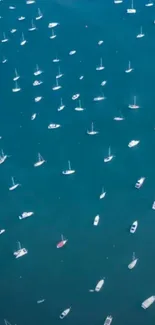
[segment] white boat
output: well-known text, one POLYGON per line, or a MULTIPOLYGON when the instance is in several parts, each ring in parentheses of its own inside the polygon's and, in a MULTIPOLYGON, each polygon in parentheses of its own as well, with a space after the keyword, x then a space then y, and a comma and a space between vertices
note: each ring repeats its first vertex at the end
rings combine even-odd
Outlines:
POLYGON ((101 86, 105 86, 107 82, 106 80, 105 80, 101 82, 101 86))
POLYGON ((101 41, 98 41, 98 45, 102 45, 103 44, 103 40, 99 40, 101 41))
POLYGON ((27 42, 24 37, 24 33, 22 33, 22 35, 20 45, 22 46, 26 44, 27 42))
POLYGON ((37 63, 36 65, 36 69, 34 73, 35 76, 41 75, 43 72, 39 67, 37 63))
POLYGON ((4 153, 3 149, 2 151, 1 149, 0 158, 0 164, 4 163, 8 156, 5 154, 4 153))
POLYGON ((123 2, 123 0, 114 0, 115 5, 116 4, 119 4, 123 2))
POLYGON ((35 212, 29 211, 31 212, 24 212, 20 215, 22 216, 19 216, 20 221, 21 220, 29 217, 35 214, 33 213, 35 212))
POLYGON ((60 314, 59 318, 62 319, 68 315, 71 309, 71 307, 70 307, 66 309, 60 314))
POLYGON ((104 69, 106 67, 104 67, 102 62, 102 58, 100 58, 100 65, 96 67, 96 70, 99 71, 104 69))
POLYGON ((130 14, 135 14, 136 13, 136 9, 134 7, 133 0, 131 0, 131 8, 127 9, 127 13, 130 14))
POLYGON ((136 103, 136 96, 134 96, 134 100, 133 104, 129 104, 128 108, 129 107, 131 109, 138 109, 139 107, 136 103))
POLYGON ((135 233, 137 229, 138 225, 138 221, 134 221, 130 228, 130 233, 135 233))
POLYGON ((81 105, 81 100, 79 100, 79 104, 76 108, 75 106, 75 111, 83 111, 84 109, 81 105))
POLYGON ((140 141, 138 140, 133 140, 129 142, 128 147, 130 148, 138 145, 140 141))
POLYGON ((55 90, 59 90, 61 87, 58 82, 58 79, 56 77, 56 85, 52 88, 55 92, 55 90))
POLYGON ((35 0, 27 0, 26 3, 27 4, 34 4, 35 2, 35 0))
MULTIPOLYGON (((107 316, 103 325, 110 325, 112 321, 112 319, 113 319, 111 315, 107 316)), ((119 0, 114 0, 117 1, 121 1, 119 0)))
POLYGON ((42 97, 43 96, 37 96, 39 97, 35 97, 34 100, 36 102, 37 102, 41 101, 42 97))
POLYGON ((31 120, 35 120, 37 115, 37 113, 34 113, 33 115, 32 113, 31 120))
POLYGON ((15 77, 12 79, 15 81, 17 81, 20 77, 17 71, 17 69, 15 69, 15 77))
POLYGON ((37 300, 37 304, 40 304, 44 302, 46 300, 44 299, 40 299, 42 300, 37 300))
POLYGON ((62 172, 63 175, 69 175, 75 173, 75 170, 71 169, 71 164, 69 160, 68 163, 68 169, 63 171, 62 172))
POLYGON ((15 86, 16 87, 12 88, 12 92, 17 92, 21 91, 21 89, 18 85, 16 80, 15 82, 15 86))
POLYGON ((98 134, 98 131, 95 131, 94 128, 94 124, 92 121, 91 126, 91 130, 89 130, 91 131, 87 130, 87 134, 90 135, 94 135, 98 134))
POLYGON ((9 188, 10 192, 11 191, 17 188, 20 184, 19 183, 15 183, 14 178, 14 177, 11 178, 12 184, 9 188))
POLYGON ((54 32, 53 28, 52 30, 52 36, 51 34, 50 39, 55 39, 57 36, 54 32))
POLYGON ((94 226, 97 226, 98 225, 100 218, 98 214, 97 216, 95 216, 93 223, 94 226))
POLYGON ((33 31, 37 29, 34 23, 33 18, 31 21, 31 27, 27 30, 32 31, 33 31))
POLYGON ((106 163, 111 161, 114 157, 115 156, 111 154, 111 149, 109 146, 108 152, 108 156, 104 158, 104 162, 106 163))
POLYGON ((133 68, 131 68, 131 61, 129 61, 128 66, 128 68, 124 71, 127 73, 131 73, 129 72, 133 71, 133 68))
POLYGON ((56 124, 52 123, 48 125, 48 129, 56 129, 61 127, 61 125, 60 124, 56 124))
POLYGON ((152 205, 152 209, 155 210, 155 200, 152 205))
POLYGON ((14 33, 18 30, 16 29, 11 29, 10 32, 11 33, 13 34, 14 33))
POLYGON ((82 80, 84 77, 82 74, 79 78, 79 80, 82 80))
POLYGON ((61 235, 61 241, 57 243, 56 247, 58 248, 62 248, 68 241, 68 239, 64 239, 63 235, 61 235))
POLYGON ((99 197, 101 199, 103 199, 105 197, 106 193, 107 192, 103 189, 105 188, 102 188, 102 191, 99 197))
POLYGON ((53 59, 53 62, 56 63, 61 62, 59 61, 61 60, 56 57, 57 58, 53 59))
POLYGON ((0 231, 0 235, 5 232, 5 229, 1 229, 0 231))
POLYGON ((94 99, 92 100, 96 101, 100 101, 105 99, 105 97, 103 96, 97 96, 99 97, 94 97, 94 99))
POLYGON ((76 95, 75 93, 72 97, 72 100, 75 100, 79 98, 80 96, 80 94, 78 92, 76 95))
POLYGON ((69 55, 74 55, 76 52, 76 50, 71 50, 69 53, 69 55))
POLYGON ((145 177, 140 177, 142 178, 138 179, 135 185, 135 188, 139 189, 143 184, 145 180, 145 177))
POLYGON ((121 121, 125 119, 123 116, 117 116, 112 119, 116 121, 121 121))
POLYGON ((128 269, 133 269, 136 265, 138 260, 139 259, 135 258, 135 253, 133 253, 132 260, 132 262, 128 265, 128 269))
POLYGON ((53 28, 59 25, 59 23, 57 22, 51 22, 53 23, 49 23, 48 28, 53 28))
POLYGON ((39 20, 43 18, 43 15, 39 7, 38 10, 38 17, 37 15, 35 19, 38 20, 39 20))
POLYGON ((155 296, 152 296, 148 298, 144 301, 143 302, 141 305, 142 308, 145 309, 149 308, 155 300, 155 296))
POLYGON ((17 20, 21 21, 25 20, 25 17, 23 16, 21 16, 17 18, 19 19, 17 20))
POLYGON ((154 5, 154 3, 150 0, 149 1, 149 2, 145 4, 146 7, 150 7, 154 5))
POLYGON ((141 25, 140 29, 140 33, 135 37, 139 38, 143 38, 145 35, 143 32, 142 27, 141 25))
POLYGON ((17 8, 14 6, 9 6, 10 11, 11 10, 15 10, 17 8))
POLYGON ((60 65, 58 68, 58 74, 56 75, 56 79, 58 79, 62 77, 63 75, 60 70, 60 65))
POLYGON ((37 86, 42 84, 43 82, 40 80, 36 80, 33 82, 33 86, 37 86))
POLYGON ((8 38, 6 36, 4 32, 3 35, 3 40, 2 38, 1 42, 4 43, 8 42, 8 38))
POLYGON ((45 161, 41 155, 42 154, 38 153, 38 160, 35 164, 34 162, 34 167, 36 167, 41 166, 44 162, 45 164, 45 161))
POLYGON ((4 56, 2 61, 3 65, 5 63, 8 61, 4 56))
POLYGON ((58 107, 58 111, 60 111, 64 109, 65 107, 64 103, 63 105, 62 97, 60 101, 60 106, 58 107))
POLYGON ((100 280, 97 284, 95 288, 95 291, 98 292, 99 292, 104 284, 105 280, 105 278, 104 278, 100 280))
POLYGON ((22 243, 18 242, 18 250, 13 253, 13 255, 16 257, 14 258, 18 258, 21 257, 27 254, 28 252, 29 251, 25 248, 23 248, 22 249, 21 244, 22 243))

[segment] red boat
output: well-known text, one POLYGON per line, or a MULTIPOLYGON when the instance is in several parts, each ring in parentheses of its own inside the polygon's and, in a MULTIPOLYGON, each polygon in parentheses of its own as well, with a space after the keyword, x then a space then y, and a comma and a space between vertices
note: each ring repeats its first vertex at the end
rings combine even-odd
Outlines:
POLYGON ((61 236, 61 241, 57 244, 57 248, 61 248, 66 244, 68 240, 66 239, 65 241, 62 234, 61 236))

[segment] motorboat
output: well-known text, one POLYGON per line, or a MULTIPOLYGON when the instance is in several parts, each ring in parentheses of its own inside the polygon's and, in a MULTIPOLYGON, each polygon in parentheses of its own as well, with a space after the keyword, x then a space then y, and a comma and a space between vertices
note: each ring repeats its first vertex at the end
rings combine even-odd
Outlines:
POLYGON ((18 85, 16 80, 15 82, 15 86, 16 87, 12 88, 12 92, 17 92, 21 91, 21 89, 18 85))
POLYGON ((34 113, 33 115, 32 113, 31 120, 35 120, 37 115, 37 113, 34 113))
POLYGON ((17 20, 21 21, 25 20, 25 17, 23 16, 21 16, 17 18, 19 19, 17 20))
POLYGON ((103 199, 105 197, 106 193, 107 192, 103 189, 105 188, 102 188, 102 191, 99 197, 101 199, 103 199))
POLYGON ((143 309, 147 309, 148 308, 153 304, 155 300, 155 296, 152 296, 148 298, 142 302, 141 306, 143 309))
POLYGON ((34 4, 35 2, 35 0, 26 0, 26 4, 34 4))
POLYGON ((42 84, 43 82, 39 80, 35 80, 33 83, 33 86, 37 86, 42 84))
POLYGON ((102 58, 100 58, 100 65, 96 67, 96 70, 99 71, 103 70, 105 67, 104 67, 102 62, 102 58))
POLYGON ((8 156, 5 154, 4 153, 3 149, 2 151, 1 149, 0 158, 0 164, 4 163, 8 156))
POLYGON ((105 280, 105 278, 104 278, 100 280, 97 284, 95 288, 95 291, 98 292, 100 291, 104 284, 105 280))
POLYGON ((130 148, 138 145, 140 141, 138 140, 133 140, 129 142, 128 147, 130 148))
POLYGON ((14 6, 9 6, 10 11, 11 10, 15 10, 17 8, 14 6))
POLYGON ((100 218, 98 214, 97 216, 95 216, 93 224, 95 226, 97 226, 99 223, 100 218))
POLYGON ((31 21, 31 27, 27 30, 32 31, 33 31, 37 29, 34 23, 33 18, 31 21))
POLYGON ((53 62, 56 63, 61 62, 59 61, 61 60, 56 57, 57 58, 53 59, 53 62))
POLYGON ((105 99, 105 97, 103 96, 97 96, 96 98, 95 96, 93 100, 96 101, 100 101, 105 99))
POLYGON ((62 319, 68 315, 71 309, 71 307, 70 307, 66 309, 60 314, 59 318, 62 319))
POLYGON ((17 71, 17 69, 15 69, 15 77, 12 79, 15 81, 17 81, 20 77, 17 71))
POLYGON ((121 121, 125 119, 123 116, 117 116, 112 119, 116 121, 121 121))
POLYGON ((135 258, 135 253, 133 253, 132 260, 132 262, 128 265, 128 269, 130 269, 130 270, 134 268, 136 266, 138 259, 139 258, 135 258))
POLYGON ((38 160, 35 164, 34 162, 34 167, 36 167, 40 166, 45 163, 45 161, 41 155, 42 154, 38 153, 38 160))
POLYGON ((152 205, 152 209, 155 210, 155 200, 152 205))
POLYGON ((111 149, 109 146, 108 152, 108 156, 104 158, 104 162, 106 163, 111 161, 114 157, 115 156, 111 154, 111 149))
POLYGON ((136 96, 134 96, 134 101, 132 105, 131 103, 128 107, 131 109, 138 109, 139 107, 136 103, 136 96))
POLYGON ((62 172, 63 175, 69 175, 75 173, 75 170, 71 169, 71 164, 69 160, 68 163, 68 169, 63 171, 62 172))
POLYGON ((69 53, 69 55, 74 55, 76 52, 76 50, 71 50, 69 53))
POLYGON ((75 106, 75 111, 83 111, 84 109, 81 105, 81 100, 79 100, 79 104, 76 108, 75 106))
POLYGON ((65 240, 62 234, 61 236, 61 241, 59 242, 58 243, 56 247, 59 248, 61 248, 66 244, 68 240, 66 238, 65 240))
POLYGON ((84 77, 82 74, 79 78, 79 80, 82 80, 84 77))
POLYGON ((92 121, 91 126, 91 130, 89 130, 91 131, 87 130, 87 134, 90 135, 95 135, 99 133, 99 132, 94 130, 94 124, 92 121))
POLYGON ((107 82, 106 80, 105 80, 101 82, 101 86, 105 86, 107 82))
POLYGON ((43 18, 43 15, 39 7, 38 10, 38 16, 35 17, 36 20, 39 20, 43 18))
POLYGON ((130 229, 130 233, 135 233, 137 229, 138 225, 138 221, 134 221, 131 226, 130 229))
POLYGON ((13 176, 11 179, 12 180, 12 184, 9 188, 10 191, 14 190, 18 187, 19 187, 20 184, 19 183, 15 183, 14 178, 13 176))
POLYGON ((143 38, 145 35, 143 32, 142 27, 141 25, 140 29, 140 33, 135 37, 139 38, 143 38))
POLYGON ((0 235, 4 233, 5 231, 5 229, 1 229, 0 231, 0 235))
POLYGON ((131 0, 131 8, 127 9, 127 13, 130 14, 135 14, 136 13, 136 9, 134 7, 133 0, 131 0))
POLYGON ((145 4, 146 7, 150 7, 154 5, 154 3, 150 0, 149 1, 149 2, 145 4))
POLYGON ((103 44, 103 40, 99 40, 101 41, 98 41, 98 45, 102 45, 103 44))
POLYGON ((41 101, 42 97, 43 96, 37 96, 39 97, 35 97, 34 100, 36 102, 37 102, 41 101))
POLYGON ((145 180, 145 177, 140 177, 142 178, 138 179, 135 185, 135 188, 139 189, 139 187, 140 189, 143 184, 145 180))
POLYGON ((24 36, 23 32, 22 35, 20 45, 22 46, 26 44, 27 42, 24 37, 24 36))
POLYGON ((55 39, 57 36, 54 32, 53 28, 52 30, 52 36, 51 34, 50 39, 55 39))
POLYGON ((8 42, 8 38, 6 36, 4 32, 3 35, 3 40, 2 38, 1 42, 4 43, 8 42))
POLYGON ((53 28, 59 25, 59 23, 57 22, 51 22, 53 23, 49 23, 48 28, 53 28))
POLYGON ((8 61, 4 56, 2 61, 3 65, 5 63, 8 61))
POLYGON ((72 96, 72 100, 75 100, 79 98, 80 96, 80 94, 78 93, 72 96))
POLYGON ((52 88, 55 92, 55 90, 59 90, 61 87, 58 82, 58 79, 56 77, 56 85, 52 88))
POLYGON ((62 97, 60 101, 60 106, 58 107, 58 111, 60 111, 64 109, 65 107, 64 103, 63 105, 62 97))
POLYGON ((61 125, 60 124, 56 124, 52 123, 48 125, 48 129, 56 129, 61 127, 61 125))
POLYGON ((56 75, 56 79, 58 79, 62 77, 63 75, 60 70, 60 67, 58 67, 58 74, 56 75))
POLYGON ((27 254, 28 252, 29 251, 25 248, 23 248, 22 249, 21 244, 22 243, 18 242, 18 250, 13 253, 13 256, 14 254, 15 258, 19 258, 27 254))
POLYGON ((36 68, 36 69, 34 73, 35 76, 41 75, 43 72, 39 67, 37 63, 36 68))
POLYGON ((29 211, 31 212, 24 212, 20 215, 22 216, 19 216, 20 221, 21 220, 29 217, 35 214, 33 213, 35 212, 29 211))
POLYGON ((10 32, 11 33, 13 34, 14 33, 18 30, 16 29, 11 29, 10 32))
POLYGON ((127 73, 131 73, 129 72, 133 71, 133 68, 131 68, 131 61, 129 61, 128 66, 128 68, 124 71, 127 73))
MULTIPOLYGON (((113 319, 111 315, 110 315, 108 316, 107 316, 105 320, 104 325, 110 325, 113 319)), ((114 0, 117 1, 121 1, 121 2, 117 2, 117 3, 121 3, 122 1, 120 0, 114 0)))

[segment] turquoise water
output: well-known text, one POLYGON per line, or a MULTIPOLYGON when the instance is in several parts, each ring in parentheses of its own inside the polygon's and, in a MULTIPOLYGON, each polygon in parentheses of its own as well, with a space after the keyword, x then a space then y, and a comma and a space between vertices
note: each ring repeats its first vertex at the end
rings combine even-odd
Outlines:
POLYGON ((1 206, 0 227, 7 230, 0 238, 1 267, 0 272, 0 287, 1 325, 4 318, 17 325, 38 324, 60 324, 59 314, 65 309, 72 305, 72 310, 64 322, 69 325, 73 324, 102 324, 107 315, 112 314, 114 325, 153 324, 155 309, 154 305, 146 312, 141 307, 141 302, 155 293, 154 272, 155 268, 154 257, 155 236, 154 238, 155 216, 151 207, 155 197, 154 183, 155 177, 155 157, 154 152, 155 136, 154 129, 155 111, 154 107, 155 97, 154 87, 155 73, 155 26, 153 22, 155 15, 155 7, 145 8, 145 1, 135 0, 136 15, 126 15, 126 8, 130 6, 130 0, 115 6, 112 1, 65 0, 39 1, 32 5, 25 5, 25 1, 15 1, 4 0, 0 5, 2 19, 0 20, 1 38, 4 31, 9 39, 9 43, 1 43, 0 60, 5 56, 9 61, 0 65, 0 121, 1 147, 10 157, 0 167, 1 184, 0 189, 1 206), (62 89, 56 92, 52 91, 59 66, 51 61, 57 56, 61 59, 60 66, 64 76, 60 81, 62 89), (39 87, 31 86, 34 79, 33 73, 37 63, 44 73, 39 79, 45 82, 39 87), (28 251, 28 255, 16 260, 13 255, 18 240, 28 251), (19 84, 22 90, 19 94, 12 93, 14 71, 16 67, 21 77, 19 84), (36 23, 37 31, 29 32, 31 21, 37 14, 39 6, 45 17, 36 23), (82 112, 73 111, 77 104, 71 99, 72 95, 79 92, 81 96, 82 106, 87 109, 82 112), (51 32, 48 28, 48 22, 59 21, 61 25, 55 28, 57 38, 53 40, 49 39, 51 32), (74 175, 66 177, 60 173, 66 168, 68 159, 76 170, 74 175), (89 293, 89 289, 93 288, 102 277, 105 277, 105 285, 99 293, 89 293), (47 162, 41 168, 33 168, 39 151, 47 162), (56 245, 62 233, 69 240, 64 248, 57 250, 56 245), (135 94, 141 109, 135 111, 128 110, 128 106, 132 101, 135 94), (107 155, 109 144, 115 157, 111 163, 104 164, 103 159, 107 155), (135 268, 130 272, 126 266, 131 262, 133 251, 139 260, 135 268), (13 192, 8 191, 12 176, 22 185, 13 192), (92 122, 100 134, 93 137, 88 136, 86 132, 92 122), (142 175, 147 179, 139 191, 134 190, 134 184, 142 175), (129 233, 129 228, 134 220, 140 221, 137 231, 132 237, 129 233), (34 211, 34 216, 20 221, 17 217, 24 211, 34 211), (133 139, 139 139, 140 143, 137 147, 130 149, 126 145, 133 139), (47 130, 48 123, 60 123, 62 127, 56 130, 47 130), (93 102, 93 98, 100 95, 103 90, 106 101, 93 102), (121 122, 114 121, 113 117, 119 114, 120 110, 126 119, 121 122), (101 56, 106 70, 95 71, 101 56), (142 24, 145 35, 144 39, 135 39, 142 24), (93 228, 93 218, 100 213, 100 222, 97 228, 93 228), (124 74, 130 59, 134 70, 131 74, 124 74), (57 111, 61 96, 66 107, 61 113, 57 111), (24 47, 19 46, 22 31, 28 42, 24 47), (103 185, 107 192, 105 199, 98 200, 103 185), (43 96, 42 102, 34 103, 34 97, 43 96), (68 56, 69 50, 77 50, 76 56, 68 56), (39 113, 35 121, 31 121, 31 115, 35 112, 39 113), (17 17, 22 15, 26 16, 26 21, 18 21, 17 17), (10 34, 11 28, 18 28, 17 34, 10 34), (100 82, 107 79, 107 84, 102 89, 100 82), (16 10, 8 10, 9 5, 16 5, 16 10), (37 299, 46 299, 43 304, 37 304, 37 299), (105 43, 100 46, 96 45, 101 38, 105 43), (80 75, 84 75, 84 80, 79 80, 80 75))

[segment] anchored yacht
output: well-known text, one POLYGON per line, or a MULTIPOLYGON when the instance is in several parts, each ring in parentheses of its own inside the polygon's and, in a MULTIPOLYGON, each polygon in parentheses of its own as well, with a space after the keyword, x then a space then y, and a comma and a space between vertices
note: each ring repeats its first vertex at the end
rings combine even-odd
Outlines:
POLYGON ((15 77, 12 79, 15 81, 17 81, 20 77, 17 71, 17 69, 15 69, 15 77))
POLYGON ((29 251, 25 248, 23 248, 22 249, 21 244, 22 243, 18 242, 18 250, 13 253, 13 256, 14 254, 15 258, 19 258, 27 254, 28 252, 29 251))
POLYGON ((35 2, 35 0, 27 0, 26 3, 27 4, 34 4, 35 2))
POLYGON ((133 71, 133 68, 131 68, 131 61, 129 61, 128 66, 128 68, 124 71, 127 73, 131 73, 129 72, 133 71))
POLYGON ((140 33, 135 37, 139 38, 143 38, 145 35, 143 32, 142 27, 141 25, 140 29, 140 33))
POLYGON ((3 40, 2 38, 1 42, 4 43, 8 42, 8 38, 6 36, 4 32, 3 35, 3 40))
POLYGON ((57 58, 53 59, 53 62, 56 63, 61 62, 59 61, 61 60, 56 57, 57 58))
POLYGON ((61 235, 61 241, 59 242, 58 243, 56 247, 59 248, 61 248, 67 243, 68 239, 64 239, 63 235, 61 235))
POLYGON ((4 154, 4 152, 5 151, 1 150, 0 155, 0 164, 4 163, 8 156, 9 155, 4 154))
POLYGON ((73 50, 69 52, 69 55, 74 55, 76 52, 76 50, 73 50))
POLYGON ((22 35, 20 45, 22 46, 26 44, 27 42, 24 37, 24 33, 22 33, 22 35))
POLYGON ((106 97, 103 96, 105 95, 102 96, 94 97, 94 99, 92 100, 96 101, 100 101, 105 99, 106 97))
POLYGON ((60 67, 58 67, 58 74, 56 75, 56 79, 58 79, 62 77, 63 75, 60 70, 60 67))
POLYGON ((57 37, 56 33, 55 35, 53 28, 52 31, 52 36, 51 34, 50 39, 53 39, 57 37))
POLYGON ((99 71, 104 69, 105 68, 102 63, 102 58, 100 58, 100 65, 96 67, 96 70, 99 71))
POLYGON ((35 19, 38 20, 39 20, 43 18, 43 15, 39 7, 38 10, 38 17, 37 15, 35 19))
POLYGON ((41 75, 43 72, 39 67, 37 63, 36 65, 36 69, 34 73, 35 76, 41 75))
POLYGON ((131 148, 138 145, 140 141, 141 140, 133 140, 129 142, 128 147, 131 148))
POLYGON ((58 82, 58 79, 56 77, 56 85, 52 88, 55 92, 55 90, 59 90, 61 87, 58 82))
POLYGON ((5 229, 1 229, 0 231, 0 235, 4 233, 5 231, 5 229))
POLYGON ((37 29, 34 23, 33 18, 31 21, 31 27, 27 30, 32 31, 33 31, 37 29))
POLYGON ((104 284, 105 280, 105 278, 104 278, 100 280, 97 284, 95 288, 95 291, 98 292, 100 291, 104 284))
POLYGON ((152 205, 152 209, 155 210, 155 200, 152 205))
POLYGON ((62 97, 60 101, 60 106, 58 107, 58 111, 60 111, 64 109, 65 107, 64 103, 63 105, 62 97))
POLYGON ((128 107, 131 109, 138 109, 139 107, 136 103, 136 96, 134 96, 134 101, 132 105, 131 103, 128 107))
POLYGON ((132 261, 128 266, 129 269, 133 269, 136 265, 138 260, 135 256, 135 252, 134 254, 133 252, 132 261))
POLYGON ((102 45, 103 44, 103 40, 99 40, 101 41, 98 41, 98 45, 102 45))
POLYGON ((56 124, 52 123, 48 125, 48 129, 56 129, 61 127, 61 125, 60 124, 56 124))
POLYGON ((10 32, 11 33, 13 34, 14 33, 18 30, 16 29, 11 29, 10 32))
POLYGON ((61 174, 68 175, 75 173, 75 170, 71 169, 71 164, 69 160, 68 162, 68 169, 61 172, 63 173, 61 174))
POLYGON ((35 164, 34 162, 34 167, 36 167, 41 166, 44 162, 45 164, 45 161, 41 155, 42 154, 38 153, 38 160, 35 164))
POLYGON ((148 298, 144 301, 143 302, 141 305, 142 308, 145 309, 149 308, 155 300, 155 296, 152 296, 148 298))
POLYGON ((130 14, 135 14, 136 13, 136 9, 134 7, 133 0, 131 0, 131 8, 127 9, 127 13, 130 14))
POLYGON ((102 191, 99 197, 101 199, 103 199, 105 197, 106 193, 107 192, 103 189, 105 188, 102 188, 102 191))
POLYGON ((16 80, 15 82, 15 86, 16 87, 12 88, 12 92, 17 92, 21 91, 21 89, 18 85, 16 80))
POLYGON ((108 152, 108 156, 104 158, 104 162, 106 163, 111 161, 114 157, 115 156, 111 154, 111 147, 109 147, 108 152))
POLYGON ((49 23, 48 28, 53 28, 59 25, 59 23, 57 22, 51 22, 53 23, 49 23))
POLYGON ((101 86, 105 86, 107 82, 106 80, 105 80, 101 82, 101 86))
POLYGON ((134 221, 130 228, 130 233, 135 233, 137 229, 138 225, 138 221, 134 221))
POLYGON ((87 130, 87 134, 90 135, 95 135, 99 133, 99 132, 94 130, 94 124, 92 121, 91 126, 91 130, 89 130, 91 131, 87 130))
POLYGON ((2 64, 3 62, 3 64, 7 62, 8 60, 3 56, 2 64))
POLYGON ((139 187, 140 189, 143 184, 145 180, 145 177, 140 177, 142 178, 138 179, 135 185, 135 188, 139 189, 139 187))
POLYGON ((41 101, 42 97, 43 96, 37 96, 39 97, 35 97, 34 100, 36 102, 37 102, 41 101))
POLYGON ((23 16, 21 16, 17 19, 20 21, 26 20, 25 19, 25 17, 23 16))
POLYGON ((10 192, 11 191, 17 188, 17 186, 18 188, 20 184, 19 183, 15 183, 14 178, 13 176, 11 179, 12 183, 12 184, 9 188, 10 192))
POLYGON ((97 216, 95 216, 93 223, 94 226, 97 226, 99 223, 100 218, 98 214, 97 216))
POLYGON ((37 113, 34 113, 33 115, 32 113, 31 120, 35 120, 37 115, 37 113))
POLYGON ((149 2, 145 4, 146 7, 150 7, 154 5, 154 3, 150 0, 149 1, 149 2))
POLYGON ((32 212, 24 212, 20 215, 22 216, 19 216, 20 221, 21 220, 29 217, 35 214, 33 213, 35 212, 30 211, 32 212))
POLYGON ((72 97, 72 100, 75 100, 79 98, 80 96, 80 94, 78 92, 76 95, 75 93, 72 97))
POLYGON ((36 80, 33 82, 33 86, 37 86, 42 84, 43 82, 40 80, 36 80))
POLYGON ((60 314, 59 318, 62 319, 68 315, 71 309, 71 307, 66 309, 60 314))
POLYGON ((83 111, 84 109, 81 105, 81 100, 79 100, 79 104, 76 108, 75 106, 75 111, 83 111))
MULTIPOLYGON (((111 324, 112 320, 113 319, 111 315, 106 317, 104 324, 103 325, 110 325, 111 324)), ((120 0, 115 0, 115 1, 120 1, 120 0)), ((119 2, 119 3, 121 3, 119 2)), ((122 2, 122 1, 121 2, 122 2)))

